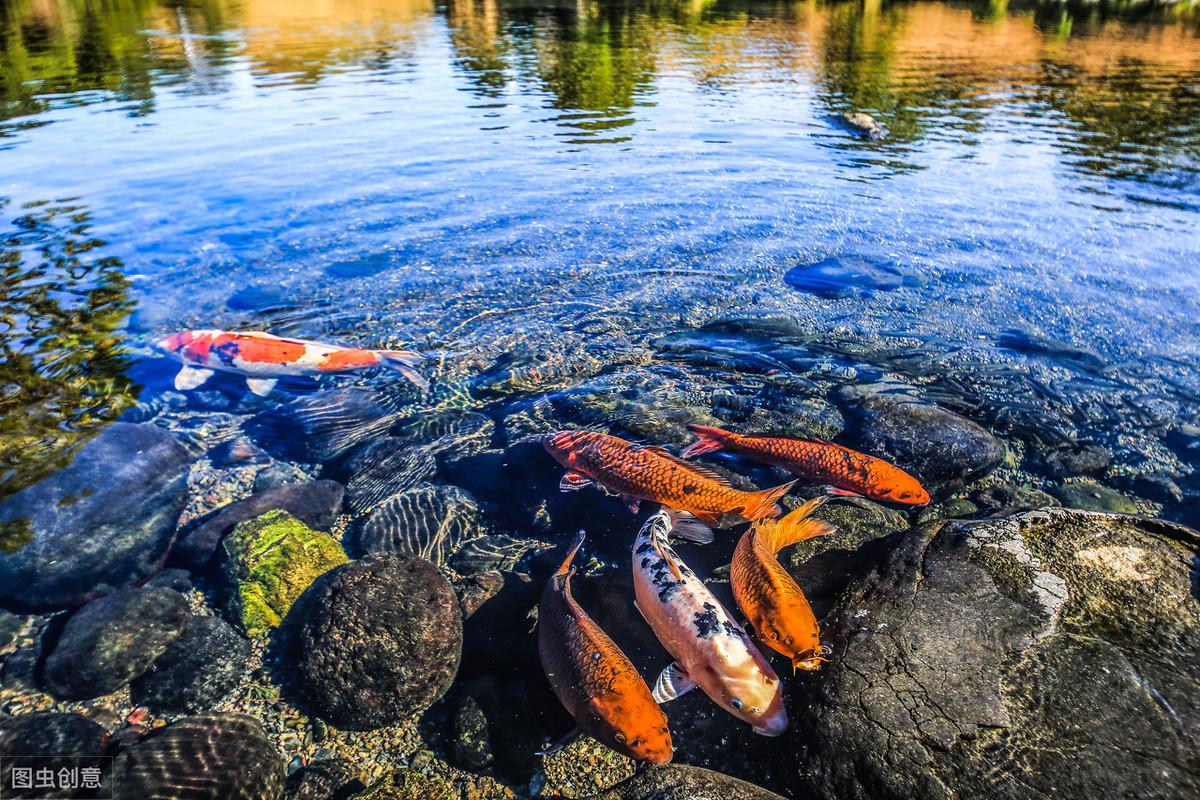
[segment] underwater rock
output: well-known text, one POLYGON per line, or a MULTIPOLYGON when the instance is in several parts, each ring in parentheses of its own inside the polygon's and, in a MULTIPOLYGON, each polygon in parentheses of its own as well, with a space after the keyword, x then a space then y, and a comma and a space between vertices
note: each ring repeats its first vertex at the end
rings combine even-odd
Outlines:
POLYGON ((285 780, 285 765, 257 721, 248 716, 231 714, 186 717, 154 732, 118 753, 113 765, 113 783, 116 800, 145 800, 149 798, 220 798, 224 800, 280 800, 285 780))
POLYGON ((27 796, 15 793, 10 795, 7 790, 13 787, 11 756, 57 756, 60 760, 38 763, 37 767, 49 767, 57 772, 59 768, 99 767, 103 774, 102 781, 106 781, 110 761, 105 757, 108 743, 104 728, 79 714, 43 712, 0 718, 0 762, 0 787, 5 787, 5 797, 27 796), (92 758, 96 760, 79 761, 92 758))
POLYGON ((526 537, 516 537, 503 534, 494 534, 467 542, 450 561, 451 569, 462 575, 477 575, 489 572, 509 572, 515 570, 520 562, 528 555, 543 552, 555 548, 552 543, 526 537))
POLYGON ((350 761, 340 758, 311 761, 304 767, 288 776, 285 789, 285 800, 345 800, 366 788, 359 770, 350 761))
POLYGON ((669 764, 646 768, 608 790, 592 796, 592 800, 784 800, 779 795, 751 783, 699 767, 681 764, 669 764))
POLYGON ((221 618, 196 615, 190 618, 179 637, 159 656, 145 673, 131 683, 131 699, 135 705, 147 707, 161 716, 196 714, 208 711, 237 685, 246 669, 250 654, 250 643, 221 618))
POLYGON ((793 741, 809 748, 797 776, 806 793, 825 798, 872 797, 882 800, 919 797, 1086 798, 1100 797, 1181 798, 1200 794, 1200 758, 1194 744, 1200 733, 1200 689, 1192 676, 1200 659, 1200 605, 1195 602, 1192 559, 1200 545, 1200 534, 1166 521, 1052 508, 997 520, 932 522, 897 539, 897 546, 843 601, 826 628, 836 652, 825 669, 814 714, 798 719, 793 741))
POLYGON ((456 763, 464 769, 471 771, 480 771, 490 766, 495 758, 491 745, 488 729, 488 720, 477 700, 468 694, 461 698, 455 712, 453 750, 456 763))
POLYGON ((1000 483, 982 488, 973 495, 974 502, 989 515, 1004 516, 1021 511, 1060 506, 1059 501, 1049 494, 1036 488, 1009 483, 1000 483))
POLYGON ((87 604, 69 617, 45 663, 44 681, 48 690, 57 697, 74 700, 90 699, 111 693, 142 674, 181 635, 190 615, 187 603, 179 593, 163 588, 143 588, 122 591, 87 604))
POLYGON ((819 261, 794 267, 784 274, 784 281, 793 289, 828 298, 844 298, 869 296, 877 292, 891 291, 907 286, 919 286, 923 283, 918 272, 900 268, 889 255, 881 253, 849 253, 830 256, 819 261))
POLYGON ((193 590, 194 586, 191 575, 187 570, 176 568, 165 568, 156 573, 150 580, 144 583, 142 587, 158 587, 172 590, 184 595, 193 590))
POLYGON ((433 564, 423 559, 391 556, 372 556, 343 566, 317 587, 315 596, 308 597, 301 630, 303 650, 298 667, 309 696, 321 715, 342 728, 369 729, 397 723, 423 710, 444 694, 456 675, 462 651, 462 622, 458 602, 449 584, 433 564))
POLYGON ((442 567, 467 542, 487 535, 481 511, 472 496, 457 487, 424 484, 412 487, 388 498, 368 514, 357 527, 356 551, 363 554, 384 553, 421 556, 442 567))
POLYGON ((1039 453, 1042 468, 1050 477, 1058 479, 1078 476, 1098 474, 1106 470, 1111 462, 1111 456, 1105 448, 1095 445, 1084 444, 1052 449, 1046 452, 1039 453))
POLYGON ((411 411, 417 391, 404 382, 378 387, 350 387, 327 390, 292 398, 285 405, 257 414, 246 426, 247 433, 264 449, 282 459, 309 463, 328 462, 338 457, 356 445, 373 437, 384 435, 411 411))
POLYGON ((150 425, 114 423, 85 445, 69 466, 0 502, 0 597, 23 606, 41 608, 70 606, 135 584, 154 573, 170 547, 187 495, 187 470, 191 459, 186 449, 169 433, 150 425))
POLYGON ((297 598, 322 574, 348 560, 341 546, 331 535, 311 529, 285 511, 273 510, 256 518, 239 523, 224 541, 226 574, 231 590, 231 615, 238 626, 249 636, 259 636, 279 625, 297 598))
POLYGON ((346 473, 347 503, 355 514, 364 513, 394 494, 429 481, 437 471, 439 457, 451 454, 457 458, 478 452, 486 447, 494 432, 494 424, 487 416, 468 412, 446 411, 421 416, 403 425, 395 435, 374 440, 365 444, 350 454, 340 469, 346 473))
POLYGON ((874 141, 880 140, 886 137, 887 131, 875 118, 864 112, 847 112, 841 114, 837 119, 840 124, 853 133, 862 138, 874 141))
POLYGON ((857 423, 855 436, 858 449, 893 460, 901 467, 914 474, 931 490, 959 485, 993 471, 1003 460, 1007 451, 1004 444, 978 424, 938 406, 914 400, 907 396, 876 392, 863 395, 860 387, 851 387, 839 394, 848 403, 857 423))
POLYGON ((272 462, 254 475, 254 492, 259 493, 278 487, 290 484, 304 483, 310 480, 309 476, 297 466, 289 462, 272 462))
POLYGON ((270 510, 284 510, 311 528, 327 531, 333 524, 341 508, 345 489, 338 483, 329 479, 285 485, 263 491, 226 506, 201 525, 182 537, 171 554, 190 566, 201 567, 208 563, 222 540, 237 524, 260 516, 270 510))
POLYGON ((1022 329, 1009 329, 997 337, 997 346, 1024 355, 1034 355, 1088 372, 1099 373, 1107 366, 1105 359, 1093 350, 1076 346, 1022 329))
POLYGON ((1123 494, 1091 480, 1080 480, 1062 484, 1052 489, 1053 495, 1059 499, 1065 507, 1091 511, 1126 513, 1137 513, 1139 510, 1135 502, 1123 494))

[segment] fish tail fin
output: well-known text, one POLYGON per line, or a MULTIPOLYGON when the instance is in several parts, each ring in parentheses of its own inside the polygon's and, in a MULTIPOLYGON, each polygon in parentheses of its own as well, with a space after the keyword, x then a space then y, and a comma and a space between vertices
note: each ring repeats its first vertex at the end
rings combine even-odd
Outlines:
POLYGON ((764 518, 776 516, 779 512, 777 502, 798 482, 794 480, 776 487, 749 493, 750 499, 740 510, 741 516, 749 521, 756 521, 764 518))
POLYGON ((699 437, 697 441, 688 446, 681 454, 681 458, 689 458, 722 449, 726 440, 731 434, 721 428, 690 424, 687 429, 699 437))
POLYGON ((423 390, 428 390, 430 383, 414 368, 424 360, 422 356, 416 352, 400 350, 381 350, 376 352, 381 360, 382 365, 399 372, 406 378, 423 390))
POLYGON ((828 500, 828 496, 821 495, 805 503, 779 520, 763 520, 756 523, 755 530, 762 543, 774 554, 791 545, 817 537, 829 534, 836 530, 835 526, 826 521, 812 518, 811 514, 819 508, 828 500))
POLYGON ((564 577, 570 575, 573 560, 584 541, 586 536, 585 531, 580 530, 575 536, 568 552, 564 560, 554 574, 557 577, 561 576, 564 577))

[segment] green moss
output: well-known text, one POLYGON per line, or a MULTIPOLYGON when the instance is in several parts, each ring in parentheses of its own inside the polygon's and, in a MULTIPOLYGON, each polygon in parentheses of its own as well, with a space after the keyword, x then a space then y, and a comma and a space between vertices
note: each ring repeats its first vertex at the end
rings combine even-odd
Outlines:
POLYGON ((348 560, 340 544, 329 534, 312 530, 286 512, 278 509, 239 524, 224 542, 228 570, 233 587, 232 611, 235 622, 250 636, 262 635, 279 624, 297 598, 322 574, 348 560))

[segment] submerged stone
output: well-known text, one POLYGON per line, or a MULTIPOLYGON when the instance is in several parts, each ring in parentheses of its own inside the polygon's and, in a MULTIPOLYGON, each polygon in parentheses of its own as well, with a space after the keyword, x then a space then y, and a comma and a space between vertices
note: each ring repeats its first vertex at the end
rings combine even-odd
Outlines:
POLYGON ((854 387, 841 391, 841 397, 855 418, 854 443, 859 450, 891 460, 920 479, 931 490, 957 486, 988 473, 1001 464, 1007 452, 1003 443, 980 425, 953 412, 910 396, 854 387))
POLYGON ((844 298, 870 295, 882 291, 890 291, 909 286, 919 286, 923 283, 918 272, 901 268, 889 256, 882 254, 839 254, 815 262, 794 267, 785 274, 784 279, 790 288, 828 298, 844 298))
POLYGON ((331 535, 311 529, 285 511, 276 510, 240 523, 224 541, 226 572, 231 588, 231 614, 237 625, 249 636, 260 636, 280 623, 298 597, 322 574, 348 560, 341 546, 331 535))
POLYGON ((328 479, 272 487, 226 506, 205 522, 181 538, 172 552, 174 557, 194 567, 201 567, 209 562, 224 537, 238 524, 273 510, 284 510, 308 526, 320 530, 328 530, 333 524, 342 506, 344 488, 338 483, 328 479))
POLYGON ((150 425, 115 423, 83 447, 67 467, 0 502, 0 597, 26 607, 44 608, 69 606, 137 584, 155 572, 171 544, 186 499, 188 466, 192 457, 171 434, 150 425))
POLYGON ((300 675, 311 699, 321 716, 340 726, 352 729, 371 729, 400 722, 425 709, 446 691, 456 675, 462 648, 462 621, 458 602, 447 580, 425 559, 393 556, 373 556, 343 566, 306 598, 301 630, 302 652, 299 663, 300 675))
POLYGON ((360 770, 345 758, 330 758, 313 761, 302 768, 288 776, 285 791, 285 800, 345 800, 366 789, 360 770))
POLYGON ((1200 690, 1190 676, 1200 661, 1200 607, 1194 599, 1194 560, 1200 547, 1199 533, 1165 521, 1051 508, 996 520, 932 522, 898 540, 896 549, 852 589, 826 627, 836 649, 820 683, 815 715, 803 717, 791 736, 809 749, 796 783, 823 798, 1001 797, 1005 798, 1190 797, 1200 792, 1200 761, 1194 743, 1200 732, 1200 690))
POLYGON ((145 800, 149 798, 221 798, 225 800, 279 800, 284 788, 286 766, 256 720, 248 716, 230 714, 188 717, 153 732, 119 753, 113 764, 113 784, 116 800, 145 800))
POLYGON ((143 588, 120 592, 89 603, 69 618, 45 662, 44 681, 49 691, 58 697, 75 700, 91 699, 113 692, 140 675, 179 637, 190 615, 187 603, 179 593, 163 588, 143 588))
POLYGON ((134 680, 131 686, 131 699, 135 705, 145 706, 161 715, 195 714, 208 711, 237 685, 246 670, 250 655, 250 643, 220 617, 191 616, 181 634, 153 663, 145 674, 134 680))
POLYGON ((422 556, 441 567, 467 542, 487 535, 482 514, 473 497, 457 487, 449 486, 418 485, 391 496, 372 511, 357 528, 357 550, 362 553, 387 553, 422 556))
POLYGON ((1080 480, 1062 484, 1051 491, 1066 507, 1094 511, 1102 511, 1124 513, 1136 513, 1140 510, 1133 500, 1117 491, 1091 480, 1080 480))

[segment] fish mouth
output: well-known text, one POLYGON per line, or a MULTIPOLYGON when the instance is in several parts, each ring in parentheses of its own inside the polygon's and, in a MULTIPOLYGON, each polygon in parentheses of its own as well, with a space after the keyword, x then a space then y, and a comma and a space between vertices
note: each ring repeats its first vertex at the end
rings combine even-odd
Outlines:
POLYGON ((788 719, 782 715, 768 720, 761 725, 757 725, 752 727, 753 732, 759 735, 775 738, 782 735, 788 728, 788 719))

